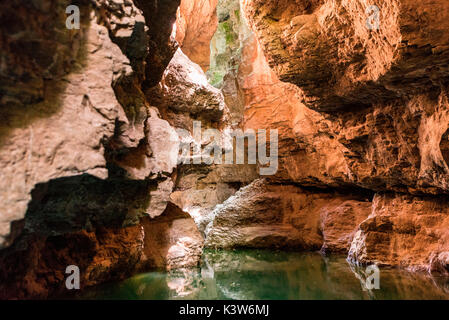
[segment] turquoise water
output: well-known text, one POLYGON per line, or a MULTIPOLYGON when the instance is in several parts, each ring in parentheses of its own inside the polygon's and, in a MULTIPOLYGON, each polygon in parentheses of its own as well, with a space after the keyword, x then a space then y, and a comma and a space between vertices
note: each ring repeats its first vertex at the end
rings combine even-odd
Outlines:
POLYGON ((206 250, 203 256, 201 267, 167 272, 152 272, 141 274, 120 282, 107 284, 85 291, 77 298, 90 299, 236 299, 240 300, 251 299, 410 299, 449 299, 449 279, 442 277, 431 277, 427 275, 411 273, 394 269, 380 269, 380 289, 369 290, 363 285, 366 281, 363 270, 351 267, 343 257, 326 258, 317 253, 301 253, 260 250, 248 250, 216 251, 206 250))

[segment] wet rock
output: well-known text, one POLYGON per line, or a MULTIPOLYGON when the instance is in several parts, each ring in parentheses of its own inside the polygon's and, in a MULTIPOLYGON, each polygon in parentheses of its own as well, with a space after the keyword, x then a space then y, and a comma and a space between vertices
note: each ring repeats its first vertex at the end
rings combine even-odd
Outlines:
POLYGON ((217 206, 209 217, 209 221, 203 221, 206 225, 205 231, 206 239, 205 246, 210 247, 226 248, 239 247, 262 248, 286 248, 300 250, 317 250, 321 248, 328 252, 343 252, 347 251, 353 235, 358 226, 357 222, 367 217, 371 210, 370 202, 354 197, 330 193, 309 192, 293 185, 270 185, 264 180, 257 180, 241 189, 222 204, 217 206), (333 223, 336 219, 340 223, 333 223))
POLYGON ((448 42, 444 34, 448 27, 447 20, 449 13, 448 4, 442 0, 432 4, 406 0, 394 0, 372 3, 377 6, 372 10, 364 1, 341 1, 335 2, 313 1, 293 1, 285 0, 272 3, 256 0, 245 0, 243 4, 245 13, 252 27, 256 32, 267 56, 270 65, 281 80, 295 84, 302 88, 306 93, 305 104, 315 110, 331 112, 344 109, 364 108, 376 102, 389 100, 400 97, 405 98, 411 95, 439 88, 441 82, 435 79, 447 79, 448 75, 447 62, 449 58, 448 42), (373 20, 375 14, 374 9, 378 14, 378 20, 373 20))
POLYGON ((218 0, 182 0, 178 10, 176 24, 176 39, 182 50, 193 62, 197 64, 206 72, 210 64, 210 43, 218 24, 218 19, 216 11, 218 0))

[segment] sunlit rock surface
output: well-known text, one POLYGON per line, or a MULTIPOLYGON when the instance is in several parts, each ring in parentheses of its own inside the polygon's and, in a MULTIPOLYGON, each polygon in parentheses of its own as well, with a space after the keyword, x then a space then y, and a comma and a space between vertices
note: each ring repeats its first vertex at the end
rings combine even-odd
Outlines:
MULTIPOLYGON (((159 7, 137 1, 80 1, 81 25, 80 30, 68 30, 65 25, 67 1, 18 1, 2 4, 2 58, 10 61, 1 68, 2 86, 0 149, 1 181, 0 232, 0 258, 1 296, 5 298, 47 297, 64 288, 65 268, 73 263, 81 268, 83 287, 128 276, 145 267, 137 266, 144 247, 143 220, 162 215, 165 211, 174 185, 172 174, 177 165, 179 138, 175 130, 147 101, 143 89, 158 83, 164 70, 177 48, 171 33, 179 1, 167 1, 159 7), (7 86, 13 83, 19 91, 22 86, 29 88, 20 94, 7 86), (23 73, 32 72, 29 82, 22 83, 23 73), (20 25, 32 28, 20 34, 20 25)), ((148 267, 173 268, 198 263, 202 239, 189 231, 199 233, 192 219, 184 215, 184 221, 191 221, 191 230, 178 221, 171 229, 170 257, 148 267)), ((169 216, 167 221, 180 219, 169 216)), ((161 226, 161 233, 169 231, 161 226)))
MULTIPOLYGON (((449 6, 444 0, 429 1, 393 0, 372 2, 379 8, 379 25, 374 27, 364 0, 349 1, 173 0, 162 1, 126 0, 80 0, 81 30, 68 30, 65 25, 67 0, 15 0, 0 4, 0 110, 1 125, 0 132, 0 297, 12 298, 47 297, 59 292, 63 284, 65 267, 71 263, 80 266, 85 287, 119 279, 155 268, 172 269, 196 266, 204 244, 216 248, 254 247, 320 251, 324 253, 348 253, 350 263, 391 265, 429 273, 448 273, 447 203, 449 198, 449 155, 448 50, 449 6), (212 160, 211 154, 180 155, 180 145, 207 146, 212 138, 204 136, 195 142, 193 121, 201 121, 203 130, 217 129, 222 149, 230 148, 230 129, 277 130, 279 137, 279 167, 276 174, 260 180, 257 165, 191 163, 197 158, 212 160)), ((166 283, 179 296, 196 297, 195 277, 185 270, 166 283)), ((241 298, 258 296, 229 290, 224 297, 241 298)), ((361 282, 364 277, 353 267, 361 282)))
POLYGON ((90 21, 86 21, 78 36, 82 39, 78 53, 80 60, 71 73, 67 74, 56 81, 47 79, 44 100, 37 104, 12 108, 2 107, 2 119, 0 161, 2 168, 1 191, 0 246, 9 245, 13 239, 7 238, 10 233, 10 223, 24 218, 27 205, 31 198, 30 192, 36 184, 63 177, 88 174, 104 179, 109 175, 106 166, 104 141, 113 137, 116 119, 126 121, 125 113, 117 100, 111 85, 114 80, 122 75, 132 72, 128 59, 122 54, 120 50, 109 38, 107 29, 97 24, 93 15, 90 21))
MULTIPOLYGON (((171 269, 198 265, 202 252, 203 240, 192 218, 170 202, 165 210, 158 218, 141 217, 140 224, 124 227, 110 223, 92 229, 63 232, 46 235, 44 228, 55 228, 56 218, 50 214, 45 221, 35 220, 34 227, 39 228, 42 232, 24 233, 14 245, 3 252, 0 258, 0 299, 42 298, 67 293, 65 285, 67 266, 72 265, 78 266, 80 270, 80 285, 82 289, 107 281, 123 279, 135 273, 155 269, 171 269)), ((62 225, 68 221, 59 221, 62 225)))
MULTIPOLYGON (((447 39, 443 35, 447 27, 448 5, 441 0, 435 10, 435 3, 397 0, 373 2, 379 9, 379 26, 373 29, 367 4, 362 1, 281 1, 274 3, 255 0, 241 1, 244 13, 253 31, 270 67, 279 79, 297 86, 298 97, 295 112, 282 111, 273 116, 277 123, 248 108, 248 121, 277 126, 290 134, 292 141, 280 143, 280 148, 289 146, 286 159, 282 160, 280 179, 287 177, 302 185, 344 187, 355 190, 355 186, 377 192, 370 217, 361 224, 353 242, 350 257, 351 261, 368 262, 400 266, 413 270, 437 271, 445 273, 447 252, 444 235, 439 231, 445 227, 446 216, 440 204, 446 202, 448 172, 447 157, 447 85, 449 53, 447 39), (415 219, 416 209, 423 216, 435 217, 430 224, 415 219), (409 224, 414 231, 407 236, 398 230, 407 229, 409 224), (410 205, 417 208, 406 214, 410 205), (295 119, 295 123, 290 125, 287 119, 295 119), (422 232, 433 235, 428 239, 422 232)), ((259 102, 260 93, 249 100, 259 102)), ((245 74, 258 74, 255 67, 245 74)))
POLYGON ((135 299, 139 300, 158 299, 243 299, 282 299, 305 300, 316 299, 320 300, 339 299, 375 300, 394 299, 447 299, 449 292, 444 278, 434 278, 421 274, 413 274, 396 269, 381 268, 381 286, 379 290, 367 288, 365 269, 352 267, 341 257, 324 257, 317 253, 304 253, 266 250, 238 250, 205 250, 200 268, 174 270, 167 273, 153 272, 138 275, 124 281, 92 289, 79 296, 84 299, 135 299))
POLYGON ((325 252, 347 252, 358 224, 366 218, 371 212, 371 203, 362 197, 346 196, 337 193, 311 192, 292 185, 269 185, 265 179, 253 181, 254 182, 240 190, 222 204, 217 206, 210 214, 209 221, 205 221, 206 246, 216 248, 251 247, 285 248, 307 250, 317 250, 321 248, 325 252))
POLYGON ((244 0, 243 4, 245 13, 263 46, 269 62, 282 81, 294 83, 305 91, 307 105, 317 110, 328 111, 354 107, 360 109, 374 102, 397 98, 405 98, 422 91, 438 89, 441 82, 434 80, 448 77, 447 63, 449 56, 448 39, 444 35, 448 27, 449 4, 443 0, 437 2, 402 0, 373 1, 369 4, 363 0, 349 1, 295 1, 285 0, 274 2, 269 2, 258 0, 244 0), (373 23, 371 18, 372 12, 367 11, 368 5, 376 5, 379 12, 378 23, 373 23))
POLYGON ((219 0, 181 0, 177 15, 176 26, 176 39, 183 51, 191 60, 197 64, 206 72, 210 64, 210 43, 218 24, 218 19, 216 10, 219 0))

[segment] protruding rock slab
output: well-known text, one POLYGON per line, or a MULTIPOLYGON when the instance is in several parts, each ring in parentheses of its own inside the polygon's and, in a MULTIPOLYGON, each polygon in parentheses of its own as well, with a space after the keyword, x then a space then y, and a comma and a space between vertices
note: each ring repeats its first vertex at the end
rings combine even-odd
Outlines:
POLYGON ((396 194, 379 194, 374 197, 372 214, 362 223, 353 240, 348 258, 353 262, 365 264, 375 263, 381 265, 400 266, 413 271, 435 271, 448 273, 449 268, 447 253, 449 249, 449 200, 446 196, 436 197, 424 197, 396 194))
POLYGON ((257 180, 241 189, 222 204, 217 206, 205 223, 206 246, 220 248, 245 247, 268 248, 278 248, 302 250, 318 250, 323 247, 326 252, 347 252, 350 242, 359 222, 365 219, 371 211, 371 203, 361 197, 339 195, 335 193, 310 192, 292 185, 268 185, 265 180, 257 180), (334 219, 340 222, 333 223, 334 219))

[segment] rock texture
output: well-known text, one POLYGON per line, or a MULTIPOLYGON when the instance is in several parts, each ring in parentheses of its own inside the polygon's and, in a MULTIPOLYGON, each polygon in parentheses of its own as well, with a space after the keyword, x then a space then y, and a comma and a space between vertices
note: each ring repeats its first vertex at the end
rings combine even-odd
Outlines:
POLYGON ((449 9, 448 1, 375 0, 370 3, 360 0, 276 0, 169 0, 165 1, 127 0, 76 0, 81 12, 81 29, 67 30, 65 9, 72 2, 64 0, 14 0, 0 4, 0 250, 0 296, 6 298, 48 297, 63 291, 66 265, 77 264, 82 270, 82 286, 89 286, 156 268, 172 269, 197 265, 204 244, 212 248, 263 247, 343 253, 354 263, 399 266, 416 271, 449 273, 448 215, 449 185, 449 117, 448 86, 449 44, 447 36, 449 9), (211 137, 194 135, 193 123, 201 120, 202 130, 216 129, 221 138, 218 146, 225 150, 231 145, 230 129, 277 130, 279 137, 279 168, 275 175, 259 180, 257 164, 197 164, 196 159, 212 160, 210 153, 180 154, 180 146, 195 149, 209 145, 211 137))
MULTIPOLYGON (((245 119, 251 125, 264 125, 280 128, 283 133, 279 148, 287 151, 276 179, 283 181, 293 180, 303 186, 330 187, 350 191, 358 187, 376 192, 370 217, 360 224, 351 246, 350 260, 361 263, 375 263, 405 267, 411 270, 421 270, 446 272, 447 245, 444 230, 446 216, 443 203, 447 200, 447 82, 448 42, 443 35, 448 26, 446 22, 449 13, 447 3, 439 2, 397 0, 372 2, 377 8, 369 8, 365 1, 288 1, 267 2, 255 0, 244 0, 241 7, 258 41, 248 42, 248 48, 258 46, 263 53, 255 55, 256 49, 248 50, 249 54, 242 61, 240 72, 255 79, 270 79, 271 83, 297 93, 287 94, 289 102, 275 108, 279 112, 271 118, 264 119, 262 115, 268 113, 257 109, 268 109, 269 104, 260 99, 262 91, 255 81, 247 77, 245 119), (262 74, 268 75, 263 56, 275 74, 264 78, 262 74), (276 84, 276 77, 297 86, 288 88, 286 84, 276 84), (379 8, 378 22, 373 13, 379 8)), ((340 234, 338 223, 327 232, 331 238, 348 239, 340 234)), ((271 85, 269 93, 278 96, 271 85)))
POLYGON ((448 70, 445 66, 448 58, 448 41, 444 34, 448 27, 447 20, 449 9, 447 2, 443 1, 433 2, 426 1, 422 2, 405 0, 373 1, 368 5, 365 1, 289 1, 267 2, 256 0, 243 0, 246 15, 256 31, 267 55, 268 61, 282 81, 294 83, 303 89, 307 96, 305 100, 308 106, 314 109, 324 111, 333 111, 344 108, 369 106, 373 101, 385 101, 393 98, 408 97, 423 90, 427 91, 437 88, 447 79, 448 70), (374 20, 373 12, 366 8, 370 5, 377 5, 378 19, 374 20))
POLYGON ((106 28, 96 24, 95 16, 91 16, 90 21, 86 21, 79 33, 83 32, 84 42, 77 53, 80 55, 81 61, 74 71, 56 80, 47 80, 44 100, 38 104, 13 108, 2 107, 2 143, 0 159, 2 168, 1 191, 2 210, 1 223, 1 247, 10 244, 13 239, 6 240, 10 232, 10 222, 23 219, 30 198, 30 192, 36 184, 63 177, 88 174, 101 178, 107 178, 108 174, 104 155, 105 151, 103 142, 113 136, 116 119, 127 120, 110 84, 122 75, 133 71, 127 59, 110 39, 106 28), (106 79, 108 85, 103 84, 106 79), (77 132, 84 132, 80 136, 77 132))
MULTIPOLYGON (((220 139, 219 146, 225 151, 231 142, 229 134, 231 114, 222 91, 216 88, 209 83, 203 70, 179 49, 178 49, 168 66, 159 84, 146 92, 149 101, 158 108, 163 117, 178 131, 181 149, 187 146, 187 154, 181 154, 176 173, 175 189, 170 196, 171 200, 185 211, 192 215, 203 232, 202 221, 217 204, 221 203, 236 192, 242 186, 248 184, 258 177, 257 166, 252 164, 205 164, 206 160, 214 160, 204 149, 198 153, 193 152, 194 147, 198 148, 211 144, 211 138, 207 134, 207 129, 216 129, 220 139), (201 122, 201 137, 195 136, 193 125, 194 121, 201 122), (196 162, 200 156, 202 160, 200 164, 196 162)), ((198 23, 207 18, 200 15, 198 23)))
POLYGON ((192 218, 177 207, 170 203, 164 213, 154 219, 147 217, 142 218, 140 224, 126 227, 97 227, 93 230, 82 230, 75 232, 47 236, 34 234, 24 235, 14 246, 7 249, 1 256, 0 261, 2 268, 0 272, 0 298, 5 299, 42 298, 58 295, 67 295, 65 284, 67 276, 65 272, 68 265, 77 265, 80 270, 80 288, 82 289, 102 282, 127 278, 136 272, 154 269, 169 269, 196 266, 202 253, 203 240, 192 218))
MULTIPOLYGON (((442 4, 444 14, 440 15, 427 3, 414 3, 407 1, 390 1, 374 3, 380 9, 379 28, 374 27, 365 3, 361 1, 280 1, 276 3, 250 0, 241 2, 242 8, 234 1, 218 3, 219 26, 213 40, 212 63, 209 72, 212 83, 221 88, 230 106, 244 111, 240 123, 244 129, 264 128, 280 130, 280 171, 267 180, 265 187, 272 191, 270 198, 286 200, 291 196, 275 183, 294 183, 304 187, 334 188, 345 194, 380 192, 376 198, 387 192, 399 192, 418 201, 439 202, 447 192, 446 133, 447 98, 445 84, 447 56, 447 46, 441 32, 445 27, 441 19, 448 12, 442 4), (237 10, 244 13, 255 35, 245 28, 245 20, 236 17, 237 10), (425 24, 416 22, 425 15, 425 24), (432 36, 422 36, 431 30, 432 36)), ((254 194, 244 188, 199 222, 201 226, 213 220, 206 229, 206 243, 215 246, 285 246, 296 241, 293 247, 307 247, 293 229, 283 230, 287 225, 278 226, 275 213, 261 223, 251 215, 251 210, 265 212, 268 206, 263 200, 250 200, 258 195, 264 200, 264 190, 255 187, 254 194), (260 207, 248 209, 259 201, 260 207)), ((319 224, 322 232, 315 245, 329 252, 347 252, 360 223, 360 229, 351 247, 359 253, 371 245, 387 246, 388 241, 357 241, 367 237, 363 221, 369 214, 378 215, 368 200, 363 207, 364 214, 356 214, 352 204, 325 208, 320 215, 319 224)), ((443 214, 432 229, 441 248, 436 251, 422 241, 421 253, 427 260, 422 264, 418 255, 416 263, 428 266, 434 261, 434 269, 445 270, 445 237, 436 230, 445 223, 443 214)), ((389 248, 389 252, 397 258, 376 259, 354 254, 355 260, 414 267, 411 258, 407 261, 408 250, 400 251, 389 248)), ((424 210, 431 215, 440 215, 433 206, 424 210)), ((308 220, 318 215, 307 213, 308 220)), ((394 215, 396 208, 386 209, 394 215)))
POLYGON ((159 108, 165 119, 168 119, 173 126, 191 131, 193 130, 193 120, 199 120, 203 122, 202 126, 212 122, 218 127, 218 122, 222 121, 226 111, 226 107, 222 93, 217 89, 209 84, 203 71, 198 65, 193 63, 179 48, 170 62, 159 84, 151 90, 146 93, 151 103, 159 108))
POLYGON ((273 185, 262 179, 254 182, 240 190, 222 204, 218 205, 210 215, 209 221, 204 221, 207 225, 205 229, 207 247, 222 247, 226 248, 241 247, 277 248, 301 250, 318 250, 338 252, 347 252, 359 223, 364 220, 371 213, 371 202, 360 197, 340 195, 335 193, 311 192, 292 185, 273 185))
POLYGON ((0 249, 1 298, 38 298, 50 296, 64 290, 65 267, 71 264, 80 266, 83 286, 89 286, 153 268, 174 268, 195 265, 199 260, 203 240, 192 219, 173 206, 167 206, 174 184, 172 174, 177 165, 179 138, 175 130, 146 99, 144 89, 158 83, 177 46, 171 33, 179 1, 165 1, 156 8, 153 3, 109 0, 79 1, 81 28, 70 30, 65 26, 67 1, 35 1, 31 3, 19 0, 2 5, 1 42, 1 97, 0 162, 1 168, 0 249), (160 233, 170 235, 163 241, 148 237, 155 232, 153 224, 157 224, 160 233), (150 219, 163 215, 164 223, 150 219))
POLYGON ((429 197, 421 197, 406 195, 382 194, 374 196, 372 213, 361 225, 352 243, 349 257, 352 261, 362 263, 376 263, 380 265, 398 265, 414 271, 442 272, 447 274, 449 269, 448 252, 448 231, 447 224, 449 220, 448 209, 448 199, 444 197, 437 198, 429 197))
POLYGON ((206 72, 210 64, 210 43, 218 24, 218 19, 216 11, 218 0, 181 0, 177 15, 176 26, 176 39, 183 51, 191 60, 197 64, 206 72))

